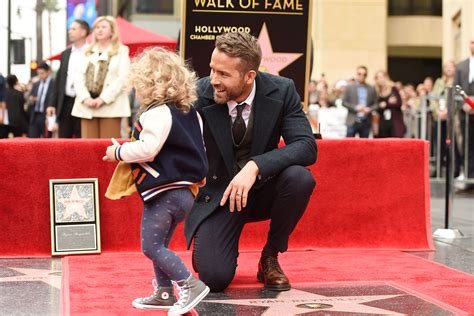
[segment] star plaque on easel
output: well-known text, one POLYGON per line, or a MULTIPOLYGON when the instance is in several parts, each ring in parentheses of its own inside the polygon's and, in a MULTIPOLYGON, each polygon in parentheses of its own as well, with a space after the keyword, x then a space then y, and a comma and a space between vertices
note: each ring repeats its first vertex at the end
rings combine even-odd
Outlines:
POLYGON ((93 253, 100 253, 100 232, 99 217, 98 194, 98 180, 94 178, 92 179, 72 179, 50 180, 51 231, 52 253, 54 255, 93 253))

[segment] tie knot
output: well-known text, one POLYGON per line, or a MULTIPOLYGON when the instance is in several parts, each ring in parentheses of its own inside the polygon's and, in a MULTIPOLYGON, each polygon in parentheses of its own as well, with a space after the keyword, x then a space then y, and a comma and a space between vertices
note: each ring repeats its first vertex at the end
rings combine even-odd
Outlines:
POLYGON ((242 113, 244 108, 246 104, 247 103, 240 103, 242 104, 238 104, 236 107, 237 111, 237 116, 242 116, 242 113))

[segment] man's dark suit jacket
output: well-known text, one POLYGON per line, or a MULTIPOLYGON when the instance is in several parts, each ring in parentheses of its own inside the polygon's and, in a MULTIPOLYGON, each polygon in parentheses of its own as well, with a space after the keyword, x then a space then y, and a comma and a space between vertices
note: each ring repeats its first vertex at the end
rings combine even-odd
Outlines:
POLYGON ((64 100, 65 94, 67 76, 68 68, 69 61, 72 49, 71 46, 61 53, 60 62, 60 66, 57 73, 55 82, 56 84, 56 91, 55 102, 54 106, 56 107, 56 114, 58 118, 60 117, 64 100))
POLYGON ((460 85, 465 92, 470 95, 474 95, 474 91, 470 91, 469 76, 469 70, 470 72, 469 63, 470 59, 468 58, 459 63, 456 68, 454 83, 456 85, 460 85))
POLYGON ((7 88, 5 96, 5 100, 8 111, 9 125, 22 128, 22 131, 26 132, 28 128, 27 114, 24 109, 25 101, 23 93, 15 89, 7 88))
MULTIPOLYGON (((250 159, 255 161, 260 171, 255 187, 262 184, 291 165, 300 165, 305 166, 315 163, 317 155, 317 147, 308 121, 303 111, 299 96, 296 91, 293 81, 289 79, 259 72, 256 78, 256 93, 252 109, 254 117, 252 140, 250 159), (284 139, 286 146, 277 150, 281 136, 284 139)), ((227 186, 233 178, 233 166, 234 160, 233 145, 231 133, 231 122, 227 104, 216 104, 213 98, 213 89, 208 76, 198 81, 198 90, 199 100, 194 104, 203 119, 204 125, 203 133, 209 164, 209 169, 206 186, 200 189, 193 208, 185 222, 185 232, 188 248, 199 225, 213 212, 219 207, 219 203, 227 186)))
MULTIPOLYGON (((49 83, 44 102, 44 107, 43 112, 46 113, 46 109, 50 106, 54 106, 55 102, 55 82, 53 78, 52 77, 50 82, 51 83, 49 83)), ((35 106, 36 102, 32 102, 29 106, 30 119, 30 123, 33 122, 35 114, 35 106)), ((32 94, 30 95, 38 97, 39 88, 41 81, 38 81, 33 84, 32 90, 32 94)))

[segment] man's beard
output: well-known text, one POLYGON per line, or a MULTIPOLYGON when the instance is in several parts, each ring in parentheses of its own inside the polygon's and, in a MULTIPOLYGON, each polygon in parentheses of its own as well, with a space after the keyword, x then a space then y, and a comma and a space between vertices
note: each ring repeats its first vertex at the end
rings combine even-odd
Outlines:
POLYGON ((213 87, 214 91, 213 98, 214 96, 214 101, 218 104, 222 104, 226 103, 231 100, 235 100, 242 95, 243 91, 244 91, 244 87, 242 86, 238 92, 234 93, 233 92, 226 89, 224 92, 219 95, 218 95, 215 87, 213 87))
POLYGON ((216 90, 214 90, 214 101, 218 104, 223 104, 227 102, 228 100, 227 93, 225 93, 225 97, 219 96, 217 94, 216 90))

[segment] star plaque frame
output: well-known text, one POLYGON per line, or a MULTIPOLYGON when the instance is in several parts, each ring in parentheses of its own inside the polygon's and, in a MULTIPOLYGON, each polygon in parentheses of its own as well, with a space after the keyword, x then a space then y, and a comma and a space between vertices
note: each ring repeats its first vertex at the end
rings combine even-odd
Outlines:
POLYGON ((83 179, 50 179, 49 183, 50 187, 51 237, 52 255, 84 254, 85 253, 101 253, 98 188, 98 178, 85 178, 83 179))

